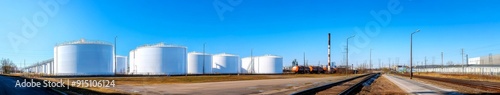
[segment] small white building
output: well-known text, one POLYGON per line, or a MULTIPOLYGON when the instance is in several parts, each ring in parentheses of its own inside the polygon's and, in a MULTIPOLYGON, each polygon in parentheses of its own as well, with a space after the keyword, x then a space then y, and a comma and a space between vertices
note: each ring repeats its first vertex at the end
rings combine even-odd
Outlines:
POLYGON ((482 62, 480 60, 481 58, 480 57, 477 57, 473 58, 469 58, 468 60, 468 64, 473 65, 478 65, 482 62))

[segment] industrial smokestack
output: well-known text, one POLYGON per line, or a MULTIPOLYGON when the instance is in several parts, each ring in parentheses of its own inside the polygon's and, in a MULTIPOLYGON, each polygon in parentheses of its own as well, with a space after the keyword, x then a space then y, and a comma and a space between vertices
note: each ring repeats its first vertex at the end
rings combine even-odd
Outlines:
POLYGON ((329 73, 331 72, 330 67, 331 69, 331 56, 330 52, 331 54, 330 46, 330 42, 331 36, 330 38, 330 33, 328 33, 328 68, 327 66, 328 70, 328 74, 329 73))

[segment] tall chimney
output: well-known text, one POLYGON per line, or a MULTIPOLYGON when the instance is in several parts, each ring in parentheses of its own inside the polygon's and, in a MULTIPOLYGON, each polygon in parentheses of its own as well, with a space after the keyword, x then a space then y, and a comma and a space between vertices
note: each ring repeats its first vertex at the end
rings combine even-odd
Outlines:
POLYGON ((328 74, 329 73, 331 72, 330 67, 331 69, 331 53, 330 55, 331 51, 330 48, 332 47, 330 45, 331 41, 330 43, 331 36, 330 38, 330 33, 328 33, 328 68, 327 66, 328 70, 328 74))

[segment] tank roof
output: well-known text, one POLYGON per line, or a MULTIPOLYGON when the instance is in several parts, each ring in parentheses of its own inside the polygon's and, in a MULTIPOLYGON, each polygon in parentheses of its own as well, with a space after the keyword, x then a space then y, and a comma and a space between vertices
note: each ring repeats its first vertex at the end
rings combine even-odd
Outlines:
POLYGON ((200 52, 192 51, 194 52, 190 52, 187 54, 194 54, 207 55, 211 55, 211 54, 200 52))
POLYGON ((112 44, 107 42, 96 40, 86 40, 82 38, 83 39, 77 40, 76 40, 60 43, 55 46, 69 45, 78 44, 99 44, 108 45, 112 45, 112 44))
POLYGON ((138 47, 135 49, 139 48, 150 47, 176 47, 185 48, 187 47, 177 45, 167 44, 166 44, 162 42, 155 44, 146 44, 138 47))
POLYGON ((126 57, 128 56, 116 55, 116 57, 126 57))
POLYGON ((239 55, 235 55, 226 53, 219 53, 221 54, 216 54, 213 56, 237 56, 239 55))
POLYGON ((244 58, 249 58, 254 57, 252 58, 261 57, 272 57, 283 58, 280 56, 268 54, 260 56, 249 56, 244 58))

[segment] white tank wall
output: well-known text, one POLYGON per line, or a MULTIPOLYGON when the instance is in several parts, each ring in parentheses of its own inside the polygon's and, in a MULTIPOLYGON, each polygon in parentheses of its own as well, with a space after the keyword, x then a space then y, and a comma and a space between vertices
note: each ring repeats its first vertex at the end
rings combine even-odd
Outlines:
POLYGON ((264 74, 279 74, 284 72, 282 71, 283 65, 283 61, 282 57, 269 55, 264 55, 266 56, 257 56, 253 57, 253 65, 251 65, 251 57, 242 58, 241 63, 241 72, 244 73, 264 74))
POLYGON ((127 70, 128 65, 127 64, 127 57, 125 56, 118 56, 117 54, 116 60, 117 60, 116 64, 117 66, 117 70, 116 68, 117 73, 121 74, 125 74, 127 70))
POLYGON ((48 74, 49 68, 48 69, 48 64, 45 64, 44 67, 44 72, 42 73, 47 74, 48 74))
POLYGON ((53 74, 56 75, 57 75, 57 74, 59 70, 58 71, 59 68, 58 67, 59 65, 57 61, 59 56, 58 53, 58 49, 56 46, 53 51, 54 51, 53 55, 54 53, 54 59, 53 64, 55 64, 51 67, 53 67, 53 74))
POLYGON ((187 56, 185 47, 167 46, 153 46, 149 47, 141 47, 135 50, 134 55, 135 53, 133 60, 134 65, 136 65, 136 74, 166 74, 173 75, 186 74, 186 60, 187 56))
POLYGON ((192 53, 188 53, 187 64, 187 73, 190 74, 210 74, 212 70, 212 55, 200 53, 194 52, 190 52, 192 53))
POLYGON ((38 72, 36 73, 43 73, 44 69, 42 65, 38 65, 37 68, 38 68, 38 72))
POLYGON ((72 44, 60 45, 55 47, 54 60, 55 64, 54 73, 58 75, 113 75, 113 45, 104 44, 82 43, 78 44, 72 44))
POLYGON ((239 62, 239 57, 235 55, 227 54, 217 54, 212 56, 213 60, 213 65, 212 70, 213 68, 213 73, 227 74, 238 73, 239 67, 240 69, 239 62))
POLYGON ((241 59, 241 69, 240 69, 241 71, 239 72, 244 73, 256 73, 255 69, 258 67, 254 66, 256 65, 254 64, 258 62, 258 56, 253 56, 255 57, 246 57, 241 59), (252 66, 251 61, 252 61, 251 58, 253 58, 254 63, 252 66))
POLYGON ((283 58, 278 56, 266 55, 267 56, 262 56, 258 57, 258 62, 255 64, 254 64, 256 68, 255 69, 256 73, 261 74, 276 74, 283 73, 282 69, 283 67, 283 58))
POLYGON ((133 49, 131 52, 130 50, 129 57, 129 66, 128 64, 129 68, 128 74, 129 72, 129 74, 133 74, 136 73, 136 68, 137 68, 135 64, 135 52, 133 49))
POLYGON ((252 66, 251 65, 251 57, 244 57, 246 58, 242 58, 241 61, 241 71, 239 72, 244 73, 252 73, 251 70, 252 66))
POLYGON ((53 74, 54 70, 54 62, 53 61, 49 63, 49 70, 48 74, 53 74))

